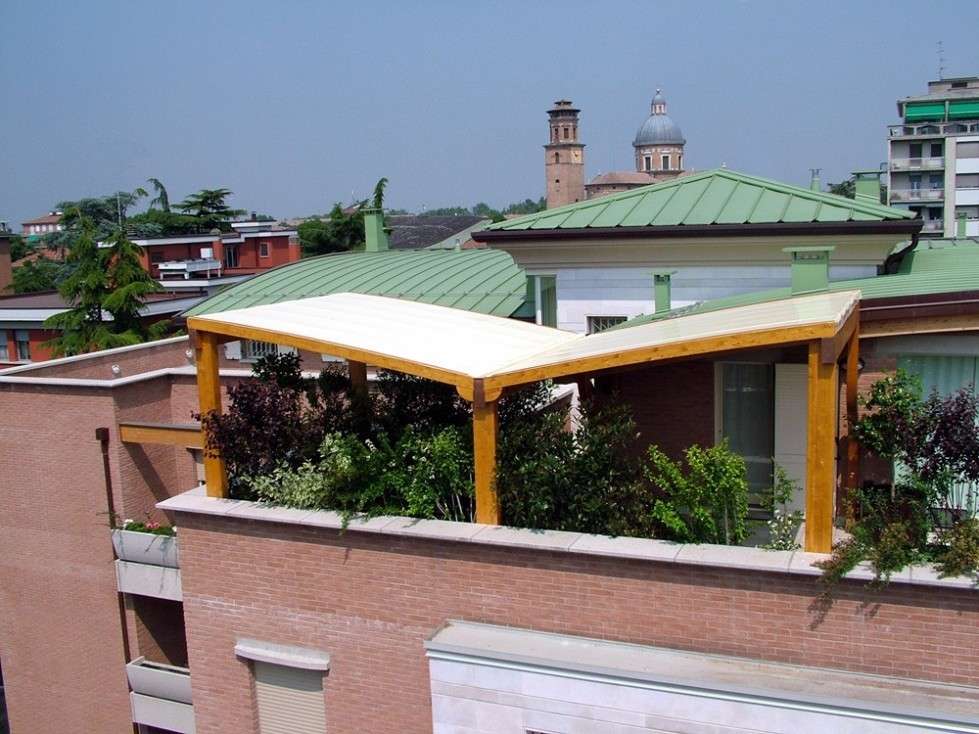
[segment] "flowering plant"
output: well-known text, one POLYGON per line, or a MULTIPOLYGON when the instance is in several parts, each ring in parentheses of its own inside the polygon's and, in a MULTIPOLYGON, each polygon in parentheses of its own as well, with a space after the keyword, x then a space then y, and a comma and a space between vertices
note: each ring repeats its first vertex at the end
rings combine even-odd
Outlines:
POLYGON ((138 521, 131 519, 124 519, 121 529, 128 531, 141 532, 164 536, 174 536, 176 532, 176 528, 171 525, 167 525, 159 522, 149 520, 143 521, 138 521))

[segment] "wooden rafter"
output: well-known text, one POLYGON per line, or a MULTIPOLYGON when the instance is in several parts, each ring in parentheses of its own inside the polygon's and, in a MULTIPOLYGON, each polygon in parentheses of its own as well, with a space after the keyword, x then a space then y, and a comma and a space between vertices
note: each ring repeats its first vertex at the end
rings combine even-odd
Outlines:
POLYGON ((205 440, 199 423, 173 424, 128 421, 119 423, 119 438, 123 443, 172 445, 200 449, 204 447, 205 440))

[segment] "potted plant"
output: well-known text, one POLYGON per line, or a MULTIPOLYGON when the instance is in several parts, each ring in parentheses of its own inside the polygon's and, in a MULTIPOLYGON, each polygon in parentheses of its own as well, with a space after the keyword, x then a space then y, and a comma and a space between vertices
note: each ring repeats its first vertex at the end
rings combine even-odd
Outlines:
POLYGON ((176 529, 172 526, 150 521, 135 521, 127 518, 120 527, 112 529, 112 540, 116 555, 120 560, 175 568, 179 568, 179 553, 175 535, 176 529))

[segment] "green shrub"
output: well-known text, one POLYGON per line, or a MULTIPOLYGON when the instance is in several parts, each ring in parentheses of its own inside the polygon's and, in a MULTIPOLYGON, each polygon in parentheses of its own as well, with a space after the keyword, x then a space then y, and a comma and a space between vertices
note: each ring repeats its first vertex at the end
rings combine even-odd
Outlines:
POLYGON ((747 536, 748 491, 746 466, 743 458, 732 452, 726 442, 707 448, 694 445, 685 450, 686 474, 680 462, 674 462, 655 446, 649 447, 645 473, 649 483, 661 493, 652 506, 651 515, 660 531, 660 536, 682 542, 738 544, 747 536))
POLYGON ((979 580, 979 519, 972 518, 960 522, 941 532, 940 538, 945 548, 944 552, 939 554, 936 565, 941 577, 971 576, 979 580))
POLYGON ((772 519, 767 522, 769 533, 769 542, 761 547, 772 550, 797 550, 800 546, 795 539, 804 517, 803 512, 796 510, 789 513, 787 506, 799 489, 797 483, 789 477, 784 468, 779 463, 774 463, 774 478, 773 491, 770 502, 766 508, 772 515, 772 519))

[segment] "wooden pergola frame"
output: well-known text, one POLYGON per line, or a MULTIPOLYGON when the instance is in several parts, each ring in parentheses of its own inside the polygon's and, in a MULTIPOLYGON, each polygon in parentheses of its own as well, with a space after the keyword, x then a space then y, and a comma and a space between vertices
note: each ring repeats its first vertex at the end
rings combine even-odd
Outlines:
MULTIPOLYGON (((476 523, 500 524, 501 510, 496 487, 496 459, 498 432, 498 401, 505 389, 549 379, 559 379, 670 360, 698 358, 738 350, 801 344, 808 345, 808 399, 805 551, 822 552, 831 551, 836 487, 836 445, 839 397, 839 361, 846 351, 846 411, 849 418, 856 418, 857 367, 859 356, 859 312, 854 303, 841 323, 822 323, 755 330, 630 349, 498 373, 481 378, 432 365, 403 359, 379 352, 292 334, 286 329, 263 328, 192 316, 187 323, 196 354, 200 413, 221 412, 219 348, 223 342, 242 340, 262 341, 345 358, 355 389, 367 391, 367 365, 430 379, 454 386, 460 395, 472 404, 476 509, 476 523)), ((206 450, 204 464, 208 497, 228 497, 227 472, 220 455, 206 450)), ((858 452, 853 442, 848 442, 846 486, 856 486, 858 452)))

